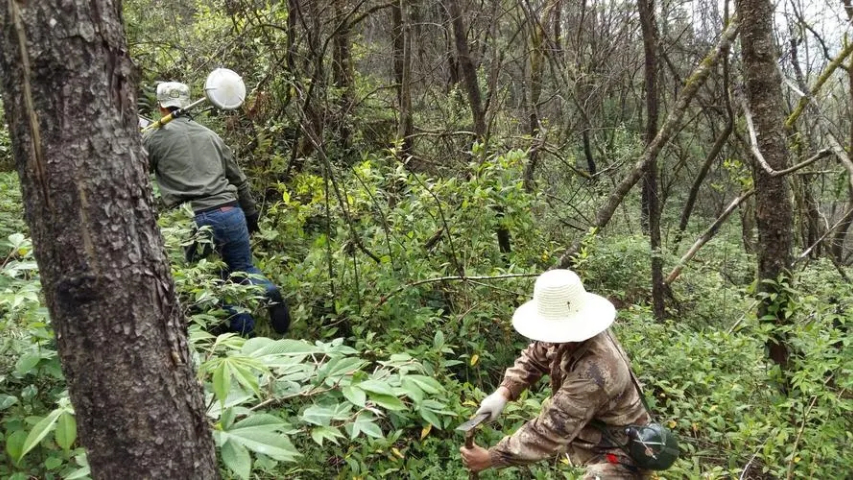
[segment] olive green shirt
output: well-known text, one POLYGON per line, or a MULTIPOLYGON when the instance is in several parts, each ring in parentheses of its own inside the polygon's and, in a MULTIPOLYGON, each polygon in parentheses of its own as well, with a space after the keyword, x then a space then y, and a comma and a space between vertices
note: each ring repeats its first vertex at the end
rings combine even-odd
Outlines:
POLYGON ((148 153, 150 170, 155 174, 162 198, 168 209, 189 201, 194 211, 204 210, 239 200, 240 205, 247 216, 258 212, 247 179, 239 167, 230 149, 216 133, 186 117, 180 117, 143 136, 143 144, 148 153))

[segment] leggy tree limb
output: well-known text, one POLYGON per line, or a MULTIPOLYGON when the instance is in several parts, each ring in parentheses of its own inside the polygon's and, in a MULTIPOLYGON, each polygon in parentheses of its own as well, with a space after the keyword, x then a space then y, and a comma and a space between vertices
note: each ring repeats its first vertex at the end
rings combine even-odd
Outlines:
POLYGON ((735 199, 717 219, 696 241, 687 253, 680 259, 679 263, 670 273, 666 278, 664 283, 668 285, 678 277, 683 269, 684 265, 691 260, 702 247, 715 235, 719 228, 736 209, 740 204, 755 193, 755 189, 750 189, 739 197, 735 199))
MULTIPOLYGON (((597 213, 594 227, 599 230, 607 224, 626 195, 644 174, 649 165, 655 160, 665 145, 676 131, 691 101, 708 78, 716 65, 738 34, 739 26, 738 20, 734 18, 723 32, 717 45, 699 64, 687 80, 673 109, 653 140, 646 148, 642 156, 625 178, 618 184, 616 189, 597 213)), ((559 259, 558 264, 559 268, 566 268, 572 264, 574 255, 579 251, 583 238, 578 238, 559 259)))

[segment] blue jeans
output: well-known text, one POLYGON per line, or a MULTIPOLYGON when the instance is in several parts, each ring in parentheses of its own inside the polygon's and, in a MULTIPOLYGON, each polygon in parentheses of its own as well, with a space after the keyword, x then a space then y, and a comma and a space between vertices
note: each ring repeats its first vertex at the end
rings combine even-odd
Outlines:
MULTIPOLYGON (((198 227, 208 226, 212 229, 214 247, 227 266, 227 270, 223 272, 223 278, 227 280, 233 272, 243 272, 255 275, 241 278, 240 283, 264 286, 273 328, 279 333, 286 333, 290 322, 289 312, 278 287, 262 275, 260 270, 253 265, 249 234, 244 213, 241 208, 234 206, 228 206, 197 214, 194 220, 198 227)), ((223 308, 230 313, 229 325, 231 330, 245 336, 250 335, 254 329, 255 321, 251 313, 239 312, 229 304, 223 308)))

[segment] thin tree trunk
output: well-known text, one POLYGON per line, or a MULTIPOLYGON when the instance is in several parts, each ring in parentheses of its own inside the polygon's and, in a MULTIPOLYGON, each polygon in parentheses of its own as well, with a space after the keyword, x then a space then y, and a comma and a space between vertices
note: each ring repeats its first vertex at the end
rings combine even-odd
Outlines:
POLYGON ((339 112, 335 128, 338 138, 338 143, 345 157, 350 157, 352 153, 352 135, 351 126, 348 120, 351 116, 351 110, 355 102, 354 70, 351 49, 351 26, 346 16, 346 0, 335 0, 334 7, 335 23, 338 27, 334 35, 333 46, 333 76, 334 84, 340 93, 340 98, 337 103, 339 112))
POLYGON ((397 128, 397 139, 402 142, 400 154, 402 159, 408 159, 412 154, 412 135, 414 131, 411 101, 411 85, 410 81, 411 65, 411 44, 408 24, 404 17, 403 1, 397 1, 392 8, 392 16, 394 28, 394 40, 393 44, 394 52, 394 68, 395 82, 397 86, 397 99, 400 118, 397 128))
POLYGON ((535 186, 534 175, 538 163, 540 142, 539 135, 539 105, 542 88, 544 65, 543 39, 544 33, 541 29, 541 25, 533 16, 535 12, 529 12, 528 22, 530 30, 531 45, 529 54, 530 70, 530 94, 528 110, 528 129, 532 143, 528 156, 528 161, 523 173, 523 185, 526 191, 532 192, 535 186))
POLYGON ((202 390, 192 368, 182 311, 178 304, 162 239, 157 228, 146 162, 141 146, 136 113, 136 84, 120 15, 120 5, 109 0, 73 1, 45 0, 24 5, 14 0, 0 1, 2 32, 0 59, 5 106, 24 198, 26 218, 33 240, 39 273, 82 442, 95 479, 214 479, 219 477, 213 442, 205 412, 202 390))
MULTIPOLYGON (((723 49, 727 48, 738 34, 738 22, 734 19, 722 34, 718 44, 713 51, 703 59, 688 79, 674 107, 653 141, 646 148, 640 160, 636 163, 628 174, 617 186, 615 190, 597 213, 594 228, 599 230, 607 225, 613 214, 629 191, 643 175, 648 166, 658 155, 663 147, 676 131, 690 102, 707 79, 716 64, 722 55, 723 49)), ((578 238, 561 256, 557 264, 563 269, 573 264, 573 257, 579 250, 584 238, 578 238)))
POLYGON ((485 117, 482 106, 481 94, 478 83, 477 68, 471 56, 466 34, 467 30, 464 23, 458 0, 444 0, 452 23, 458 65, 468 97, 474 123, 474 131, 476 140, 481 142, 485 141, 486 127, 485 117))
MULTIPOLYGON (((660 208, 658 183, 659 177, 656 158, 651 160, 645 172, 642 194, 642 203, 641 224, 650 236, 651 255, 653 310, 657 321, 663 321, 665 316, 664 288, 662 268, 660 217, 660 208)), ((644 44, 645 63, 644 67, 645 75, 646 118, 645 141, 647 146, 653 142, 657 133, 659 99, 657 83, 657 60, 656 56, 658 32, 654 11, 654 0, 637 0, 638 8, 644 44)))
MULTIPOLYGON (((753 115, 758 144, 754 147, 759 149, 769 167, 777 171, 785 169, 788 163, 784 125, 785 119, 782 100, 782 81, 777 64, 778 59, 773 36, 773 24, 774 8, 771 0, 736 0, 736 8, 743 22, 741 42, 745 84, 746 100, 753 115)), ((757 162, 753 162, 753 172, 756 195, 756 222, 759 234, 758 271, 759 288, 762 292, 776 294, 772 300, 768 297, 760 304, 758 318, 775 317, 773 322, 778 328, 771 331, 767 344, 770 359, 786 373, 789 365, 789 348, 787 336, 783 328, 787 322, 784 316, 785 290, 775 282, 789 278, 788 266, 791 262, 792 240, 792 209, 786 180, 782 176, 773 177, 757 162)))

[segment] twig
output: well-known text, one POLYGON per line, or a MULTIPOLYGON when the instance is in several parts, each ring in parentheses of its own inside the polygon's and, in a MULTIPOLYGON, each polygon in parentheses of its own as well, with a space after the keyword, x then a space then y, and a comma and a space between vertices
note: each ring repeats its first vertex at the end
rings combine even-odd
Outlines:
POLYGON ((430 283, 449 281, 485 281, 506 279, 519 278, 529 278, 538 277, 540 273, 531 273, 529 274, 509 274, 493 276, 446 276, 433 278, 407 283, 397 288, 387 295, 382 297, 376 307, 378 307, 384 304, 392 297, 404 290, 408 288, 430 283))
MULTIPOLYGON (((803 419, 792 449, 791 459, 788 464, 786 480, 790 480, 793 475, 794 460, 796 457, 796 451, 805 428, 808 417, 815 404, 818 399, 818 395, 814 395, 810 404, 803 415, 803 419)), ((824 383, 826 384, 829 379, 824 383)), ((832 376, 828 377, 832 379, 832 376)))
POLYGON ((791 265, 792 267, 809 255, 814 248, 819 244, 831 233, 836 229, 846 220, 853 214, 853 208, 849 208, 840 220, 834 225, 830 228, 818 239, 810 246, 805 250, 793 261, 791 265))
MULTIPOLYGON (((460 276, 464 276, 464 268, 459 261, 454 244, 453 244, 451 231, 448 224, 441 206, 441 201, 429 187, 420 179, 418 175, 413 175, 412 178, 416 180, 432 197, 435 200, 443 226, 443 229, 447 237, 451 252, 451 253, 457 272, 460 276)), ((406 163, 413 157, 409 156, 406 160, 406 163)))

